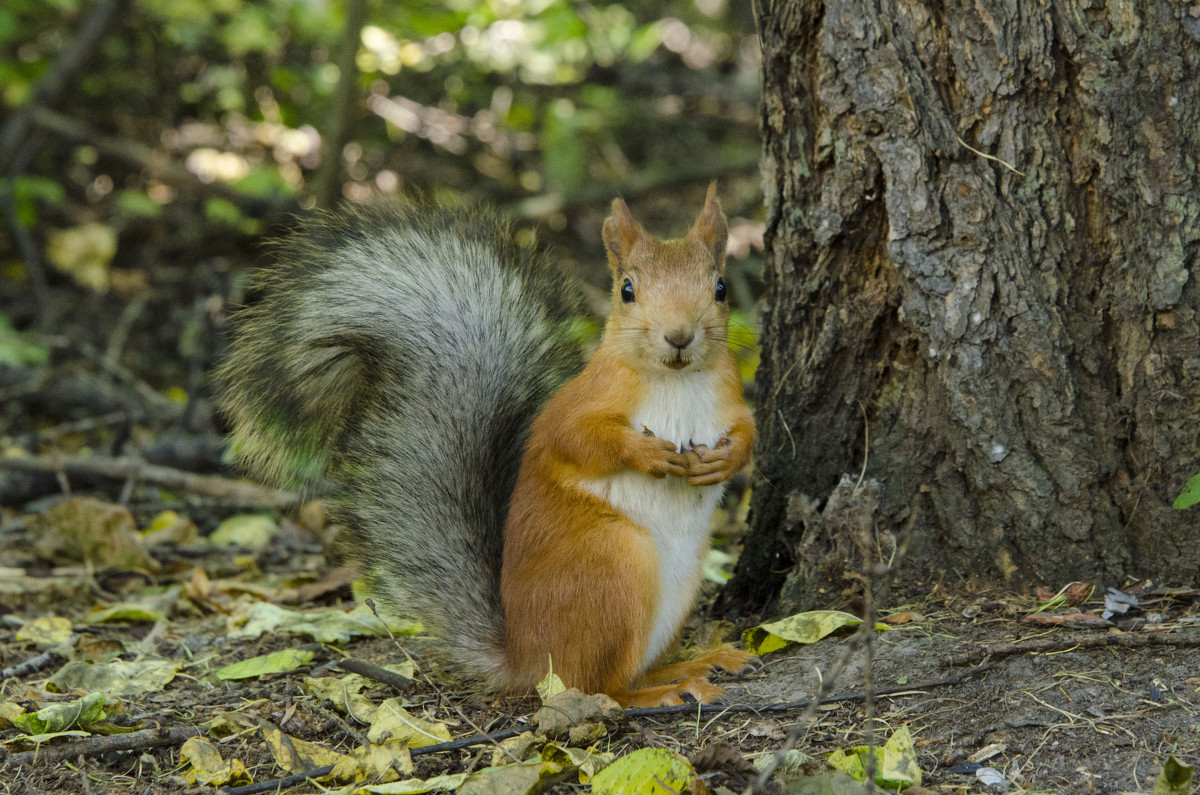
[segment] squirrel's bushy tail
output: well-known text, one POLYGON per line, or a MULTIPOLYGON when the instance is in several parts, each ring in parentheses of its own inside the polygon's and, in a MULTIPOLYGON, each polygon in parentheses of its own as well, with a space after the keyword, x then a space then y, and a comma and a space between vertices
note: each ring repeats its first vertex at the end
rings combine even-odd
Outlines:
POLYGON ((508 226, 488 213, 379 203, 312 218, 277 248, 274 266, 259 274, 260 301, 242 312, 235 326, 230 354, 220 373, 235 450, 252 475, 275 482, 309 482, 323 475, 339 487, 334 517, 346 527, 345 548, 365 569, 373 596, 390 612, 423 620, 441 634, 450 660, 496 683, 502 676, 504 625, 499 593, 503 525, 532 419, 552 393, 579 368, 578 348, 569 329, 579 302, 558 271, 537 251, 517 245, 508 226))

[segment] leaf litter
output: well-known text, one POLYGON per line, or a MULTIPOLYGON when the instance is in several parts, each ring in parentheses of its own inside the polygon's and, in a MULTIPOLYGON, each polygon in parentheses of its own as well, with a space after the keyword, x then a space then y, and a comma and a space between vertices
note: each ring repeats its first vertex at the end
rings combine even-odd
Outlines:
MULTIPOLYGON (((235 552, 217 553, 193 520, 180 513, 136 514, 92 498, 71 502, 56 521, 92 529, 54 528, 64 538, 41 551, 28 543, 6 558, 5 598, 11 612, 0 650, 6 674, 0 697, 0 755, 22 761, 22 776, 45 791, 80 792, 79 777, 43 760, 87 754, 93 792, 176 792, 186 785, 235 787, 308 773, 327 787, 377 793, 458 791, 741 792, 796 732, 796 746, 782 757, 767 791, 859 792, 868 767, 881 787, 1007 787, 1007 791, 1086 786, 1097 792, 1187 793, 1200 746, 1197 592, 1142 582, 1101 589, 1075 582, 1031 598, 975 587, 913 582, 905 590, 908 603, 884 614, 875 630, 874 688, 896 692, 875 698, 873 748, 862 700, 823 705, 799 731, 800 707, 756 715, 761 707, 807 699, 821 684, 862 619, 842 610, 814 611, 748 629, 744 641, 764 657, 761 669, 740 679, 724 678, 730 710, 690 707, 669 714, 629 717, 607 699, 571 691, 552 674, 527 698, 500 698, 471 691, 442 669, 419 624, 392 621, 386 629, 368 607, 354 602, 345 578, 331 577, 317 545, 289 540, 285 522, 258 515, 224 524, 235 552), (110 743, 159 731, 158 727, 190 729, 169 745, 137 744, 124 751, 90 753, 88 743, 110 743), (370 661, 415 684, 398 692, 372 678, 338 670, 345 657, 370 661), (922 687, 957 668, 987 661, 987 671, 943 686, 922 687), (441 749, 481 731, 505 731, 509 738, 441 749), (47 569, 43 553, 83 564, 47 569)), ((831 692, 850 693, 863 687, 862 654, 854 656, 831 692)), ((703 644, 719 633, 701 625, 694 634, 703 644)), ((316 792, 316 785, 296 782, 282 791, 316 792)))

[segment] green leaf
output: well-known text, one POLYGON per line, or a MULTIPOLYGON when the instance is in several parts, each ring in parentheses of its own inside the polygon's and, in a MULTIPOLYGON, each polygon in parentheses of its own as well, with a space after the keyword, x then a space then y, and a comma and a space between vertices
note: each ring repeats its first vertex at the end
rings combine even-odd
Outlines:
POLYGON ((1181 764, 1174 756, 1169 755, 1161 771, 1155 782, 1151 795, 1188 795, 1191 791, 1194 772, 1194 767, 1181 764))
MULTIPOLYGON (((743 635, 744 644, 747 650, 758 656, 786 647, 792 643, 811 644, 844 627, 858 627, 862 622, 862 618, 840 611, 825 610, 800 613, 784 619, 747 630, 743 635)), ((887 625, 876 624, 877 629, 883 631, 888 629, 887 625)))
POLYGON ((162 661, 129 662, 117 660, 109 663, 101 664, 79 661, 69 662, 59 669, 47 683, 47 689, 53 692, 66 692, 75 690, 93 693, 103 693, 111 697, 140 695, 155 690, 160 690, 174 678, 181 663, 162 661))
POLYGON ((116 205, 119 211, 128 216, 147 218, 153 218, 159 216, 162 211, 162 206, 143 191, 126 189, 118 192, 116 196, 116 205))
POLYGON ((48 360, 50 351, 48 347, 27 341, 24 335, 14 330, 7 316, 0 314, 0 365, 17 368, 45 364, 48 360))
MULTIPOLYGON (((387 634, 384 627, 366 605, 360 605, 348 612, 334 608, 303 611, 292 611, 266 602, 255 602, 244 613, 240 610, 229 619, 228 638, 253 638, 268 632, 280 630, 309 637, 318 642, 325 643, 345 642, 356 636, 374 636, 387 634)), ((384 617, 388 628, 395 634, 413 635, 424 629, 420 622, 406 621, 384 617)))
POLYGON ((217 669, 213 672, 216 677, 223 680, 235 680, 251 678, 269 674, 282 673, 302 668, 314 659, 314 653, 309 650, 293 648, 251 658, 217 669))
POLYGON ((11 722, 27 734, 33 735, 62 732, 75 727, 85 727, 103 720, 106 716, 104 711, 105 693, 97 692, 72 701, 52 704, 34 713, 26 713, 12 718, 11 722))
POLYGON ((887 741, 883 747, 858 746, 847 750, 839 749, 828 758, 829 765, 858 781, 866 781, 868 760, 874 756, 875 783, 883 788, 897 790, 920 785, 922 777, 910 731, 907 726, 901 726, 887 741))
POLYGON ((687 759, 666 749, 646 748, 631 753, 607 766, 592 778, 592 791, 598 795, 673 795, 689 790, 695 777, 695 772, 687 759))
POLYGON ((1182 493, 1178 496, 1173 505, 1174 509, 1186 509, 1200 503, 1200 473, 1191 477, 1188 481, 1182 493))

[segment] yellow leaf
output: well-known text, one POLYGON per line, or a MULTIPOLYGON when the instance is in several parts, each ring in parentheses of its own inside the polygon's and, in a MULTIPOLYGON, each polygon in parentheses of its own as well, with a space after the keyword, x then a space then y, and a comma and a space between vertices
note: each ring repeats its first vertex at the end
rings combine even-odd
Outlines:
POLYGON ((278 728, 264 730, 263 735, 269 750, 277 765, 290 774, 297 774, 328 765, 336 765, 344 756, 321 745, 283 734, 278 728))
POLYGON ((109 285, 109 267, 117 249, 117 232, 114 228, 94 222, 63 230, 47 230, 46 257, 59 270, 71 276, 76 282, 97 292, 107 292, 109 285))
POLYGON ((419 795, 423 793, 440 792, 457 792, 470 775, 468 773, 453 774, 437 776, 426 780, 416 779, 410 779, 402 781, 361 787, 355 790, 356 795, 363 792, 375 795, 419 795))
POLYGON ((386 739, 406 739, 411 748, 418 748, 450 741, 451 736, 447 727, 443 724, 426 721, 412 715, 402 707, 400 699, 391 697, 380 704, 374 720, 369 728, 367 737, 373 743, 379 743, 386 739))
POLYGON ((72 632, 71 622, 66 618, 54 616, 35 619, 27 622, 17 631, 16 637, 18 641, 33 643, 40 648, 45 648, 63 643, 70 639, 72 632))
POLYGON ((360 692, 364 687, 371 687, 374 683, 355 673, 341 677, 324 677, 318 678, 306 677, 304 681, 305 688, 321 699, 327 700, 339 711, 344 713, 361 724, 371 724, 379 708, 360 692))
POLYGON ((180 747, 180 758, 189 764, 190 768, 183 771, 183 776, 190 783, 208 787, 224 785, 238 786, 251 783, 251 778, 240 760, 234 759, 228 761, 224 760, 216 746, 208 740, 200 737, 191 737, 180 747))
MULTIPOLYGON (((844 627, 858 627, 862 622, 861 618, 845 612, 827 610, 800 613, 773 623, 761 625, 746 631, 743 635, 743 641, 747 651, 759 656, 783 648, 792 643, 811 644, 844 627)), ((883 631, 890 628, 885 625, 877 622, 876 629, 883 631)))
POLYGON ((212 544, 219 546, 235 546, 251 549, 260 549, 266 547, 278 532, 278 525, 272 517, 260 514, 253 515, 238 515, 232 516, 221 522, 209 537, 212 544))
POLYGON ((552 670, 537 684, 536 689, 543 703, 552 696, 565 691, 566 687, 562 680, 552 670))
POLYGON ((600 771, 592 780, 592 791, 597 795, 675 795, 689 790, 695 777, 694 771, 687 759, 666 749, 646 748, 634 752, 617 760, 600 771))
POLYGON ((897 790, 920 785, 922 778, 911 734, 907 726, 902 726, 887 741, 883 747, 858 746, 847 750, 838 749, 827 760, 829 765, 858 781, 865 781, 868 758, 875 756, 875 783, 882 788, 897 790))
POLYGON ((389 741, 378 745, 366 745, 355 748, 350 754, 344 755, 336 762, 333 770, 329 775, 330 779, 338 781, 356 781, 369 780, 382 783, 394 781, 401 776, 412 774, 414 768, 407 743, 403 741, 389 741))

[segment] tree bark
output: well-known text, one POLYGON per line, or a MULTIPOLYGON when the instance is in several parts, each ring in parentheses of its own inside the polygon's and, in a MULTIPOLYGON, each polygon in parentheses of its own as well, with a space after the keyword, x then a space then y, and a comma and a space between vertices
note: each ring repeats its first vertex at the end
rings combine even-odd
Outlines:
POLYGON ((763 43, 767 290, 757 408, 759 440, 751 535, 725 599, 726 609, 790 609, 811 604, 832 542, 813 543, 822 526, 819 507, 844 473, 865 473, 880 482, 874 522, 880 533, 912 531, 907 565, 989 580, 1061 584, 1077 579, 1117 586, 1125 576, 1195 583, 1200 572, 1200 513, 1170 507, 1189 476, 1200 470, 1200 295, 1189 273, 1200 249, 1200 4, 1106 0, 763 0, 759 16, 763 43), (793 586, 781 605, 777 594, 786 579, 793 586))

